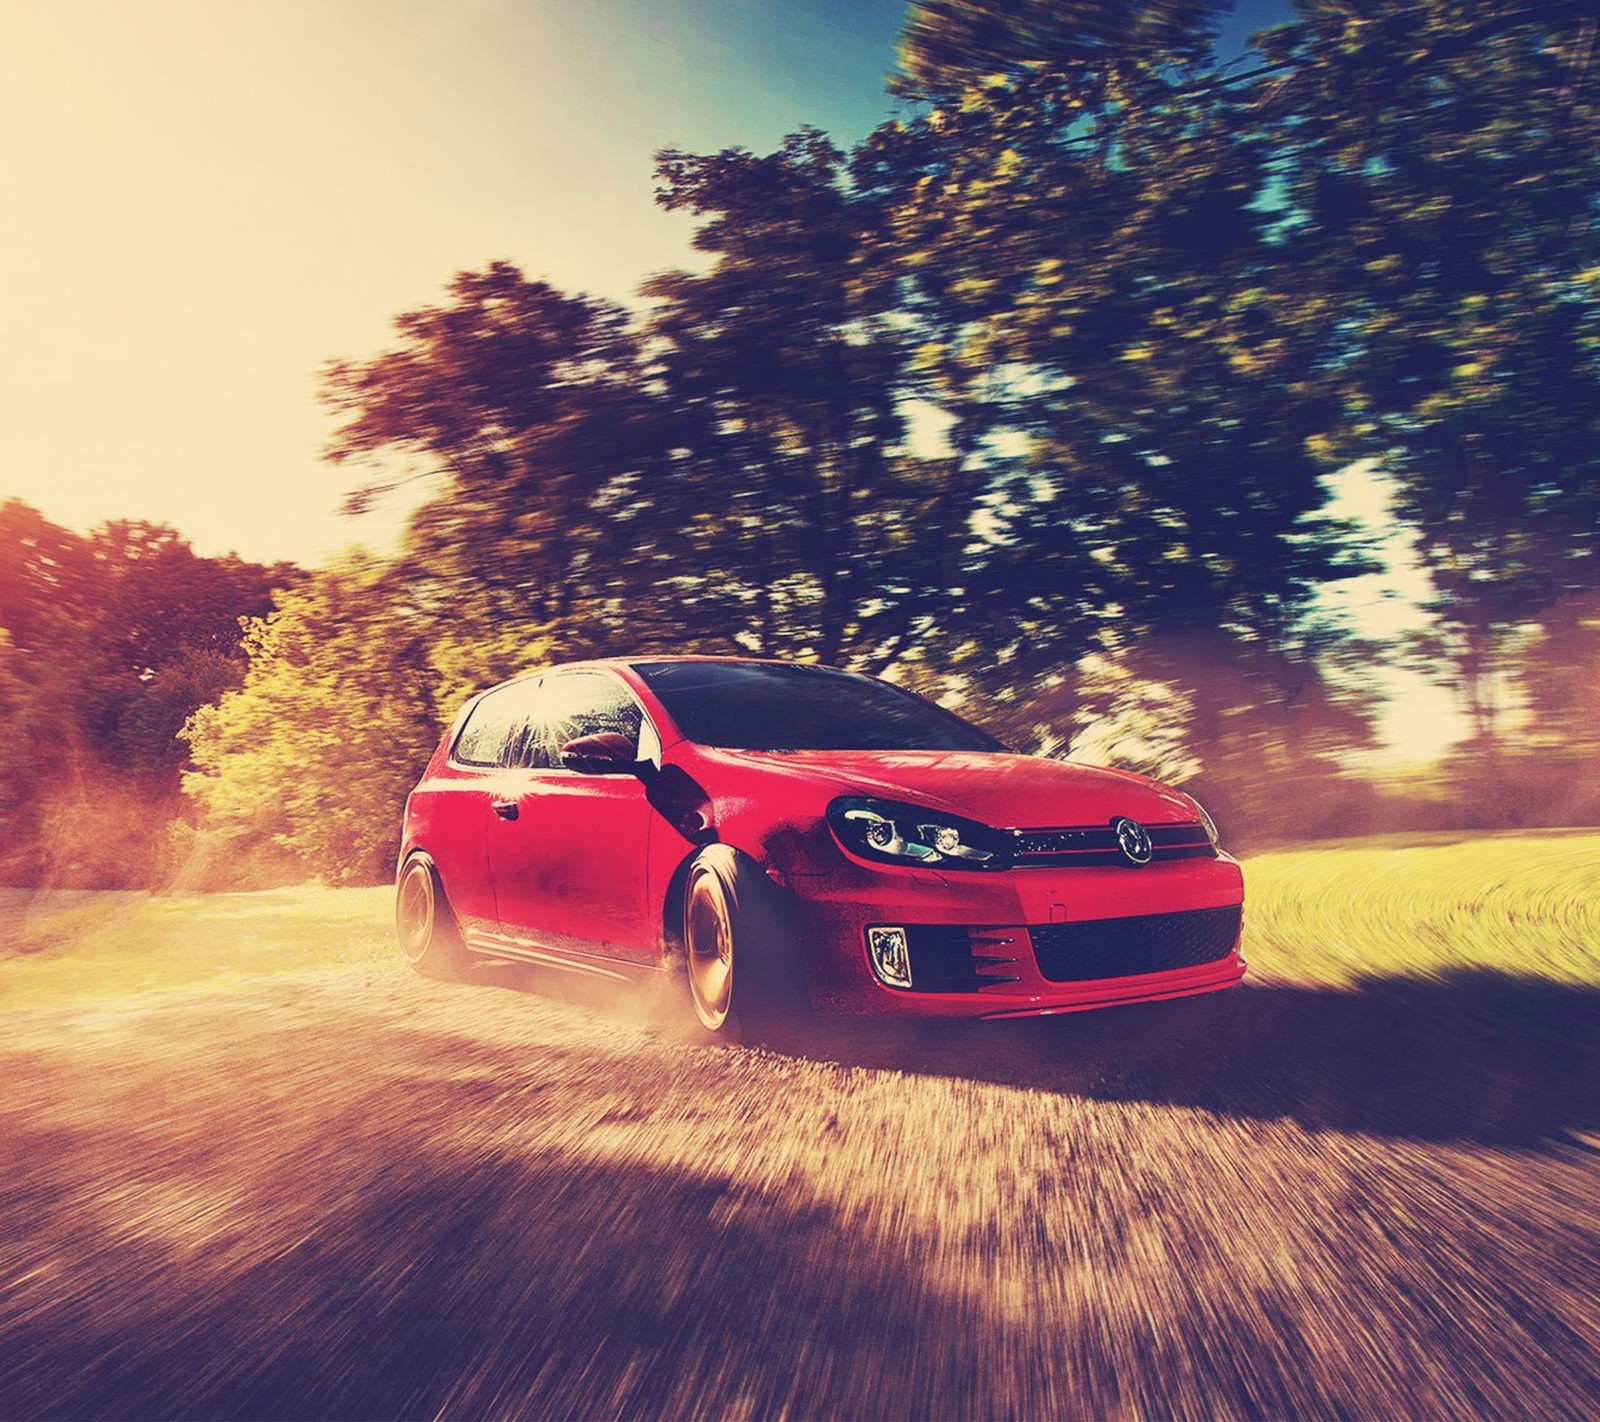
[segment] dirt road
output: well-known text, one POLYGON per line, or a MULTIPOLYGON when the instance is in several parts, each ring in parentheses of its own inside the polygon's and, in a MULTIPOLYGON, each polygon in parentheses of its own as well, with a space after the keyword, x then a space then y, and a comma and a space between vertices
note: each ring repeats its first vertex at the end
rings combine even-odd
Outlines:
POLYGON ((1515 1001, 1503 981, 1344 994, 1258 984, 1219 998, 1035 1022, 914 1030, 828 1023, 731 1049, 692 1042, 636 1005, 617 1012, 501 984, 438 985, 394 968, 278 978, 83 1008, 0 1014, 0 1416, 483 1417, 1593 1416, 1600 1412, 1600 1163, 1594 1054, 1571 1046, 1600 1021, 1590 993, 1515 1001))

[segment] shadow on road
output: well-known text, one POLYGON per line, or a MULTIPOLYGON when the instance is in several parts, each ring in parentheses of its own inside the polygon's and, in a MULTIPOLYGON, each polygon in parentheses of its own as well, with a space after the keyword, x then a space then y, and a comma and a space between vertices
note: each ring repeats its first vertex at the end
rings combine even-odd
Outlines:
MULTIPOLYGON (((909 1141, 897 1113, 916 1082, 801 1081, 858 1113, 836 1137, 787 1107, 783 1074, 731 1051, 676 1055, 537 1016, 552 1033, 478 1034, 472 992, 437 1018, 413 1020, 426 990, 368 1017, 336 983, 261 989, 250 1007, 208 1000, 136 1020, 142 1034, 12 1055, 34 1108, 8 1118, 0 1234, 0 1418, 853 1417, 1590 1415, 1587 1214, 1551 1218, 1549 1189, 1478 1199, 1565 1161, 1424 1162, 1427 1190, 1410 1190, 1420 1153, 1357 1149, 1366 1170, 1329 1163, 1293 1132, 1171 1163, 1170 1145, 1206 1122, 1173 1117, 1105 1143, 1042 1141, 1024 1191, 1011 1164, 1006 1101, 991 1100, 999 1158, 969 1177, 959 1211, 918 1168, 965 1158, 964 1102, 927 1090, 909 1141), (318 1011, 275 1019, 276 994, 320 993, 318 1011), (796 1155, 759 1149, 762 1133, 817 1132, 796 1155), (921 1152, 915 1131, 948 1127, 947 1150, 921 1152)), ((946 1026, 818 1020, 763 1034, 750 1045, 792 1057, 1388 1132, 1524 1142, 1596 1122, 1600 993, 1480 973, 1442 982, 1376 981, 1349 993, 1260 984, 1208 999, 1034 1021, 946 1026)))
POLYGON ((1187 1106, 1247 1117, 1290 1117, 1313 1127, 1524 1145, 1600 1126, 1600 990, 1485 971, 1465 971, 1440 979, 1369 978, 1350 990, 1252 983, 1212 996, 1056 1017, 946 1025, 834 1019, 786 1023, 758 1034, 758 1044, 796 1057, 973 1079, 1043 1090, 1187 1106))
POLYGON ((920 1416, 977 1405, 976 1379, 957 1349, 924 1360, 913 1378, 894 1359, 912 1354, 920 1337, 961 1338, 971 1328, 902 1261, 883 1256, 861 1277, 825 1213, 771 1203, 724 1182, 630 1164, 616 1169, 537 1150, 486 1153, 416 1149, 399 1158, 337 1160, 333 1177, 300 1182, 286 1201, 301 1223, 247 1261, 209 1261, 84 1217, 79 1238, 86 1258, 54 1263, 92 1284, 98 1308, 59 1296, 26 1319, 8 1321, 0 1367, 0 1415, 11 1417, 392 1418, 454 1416, 638 1417, 838 1415, 848 1398, 876 1398, 885 1415, 920 1416))
MULTIPOLYGON (((1368 978, 1347 989, 1255 982, 1209 996, 1057 1016, 1005 1021, 929 1022, 804 1016, 745 1031, 743 1044, 806 1060, 973 1080, 1066 1094, 1193 1107, 1256 1119, 1291 1118, 1308 1127, 1523 1146, 1600 1130, 1600 989, 1484 970, 1464 970, 1439 978, 1368 978)), ((489 982, 603 1011, 637 1012, 615 1000, 615 988, 509 969, 489 982)), ((687 1002, 663 992, 648 1013, 669 1026, 688 1016, 687 1002)))

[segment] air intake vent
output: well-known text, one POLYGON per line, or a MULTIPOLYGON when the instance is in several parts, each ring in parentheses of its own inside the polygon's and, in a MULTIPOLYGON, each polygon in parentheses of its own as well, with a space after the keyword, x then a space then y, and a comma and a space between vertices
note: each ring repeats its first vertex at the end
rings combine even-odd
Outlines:
POLYGON ((1130 976, 1199 966, 1226 958, 1238 939, 1242 918, 1241 905, 1202 910, 1030 927, 1029 931, 1041 975, 1052 982, 1073 982, 1130 976))
POLYGON ((1018 981, 1013 967, 1020 947, 1021 929, 991 930, 966 926, 914 925, 905 928, 910 959, 912 992, 973 993, 988 987, 1018 981))

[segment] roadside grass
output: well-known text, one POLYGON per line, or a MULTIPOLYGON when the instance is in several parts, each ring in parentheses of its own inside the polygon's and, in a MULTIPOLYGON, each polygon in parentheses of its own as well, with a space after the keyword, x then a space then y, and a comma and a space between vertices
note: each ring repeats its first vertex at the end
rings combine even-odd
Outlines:
MULTIPOLYGON (((1247 860, 1246 952, 1258 980, 1341 987, 1376 978, 1429 980, 1476 971, 1600 988, 1600 830, 1379 836, 1278 849, 1247 860)), ((391 888, 337 889, 306 885, 258 892, 199 895, 0 890, 0 1008, 33 1007, 254 976, 394 962, 391 888)))
POLYGON ((1346 985, 1369 978, 1432 978, 1486 971, 1571 985, 1600 986, 1600 832, 1590 829, 1372 837, 1273 850, 1246 861, 1246 955, 1261 977, 1324 985, 1346 985))
POLYGON ((256 892, 154 896, 142 893, 0 890, 0 1008, 19 1008, 177 988, 208 981, 393 962, 392 888, 337 889, 304 885, 256 892))

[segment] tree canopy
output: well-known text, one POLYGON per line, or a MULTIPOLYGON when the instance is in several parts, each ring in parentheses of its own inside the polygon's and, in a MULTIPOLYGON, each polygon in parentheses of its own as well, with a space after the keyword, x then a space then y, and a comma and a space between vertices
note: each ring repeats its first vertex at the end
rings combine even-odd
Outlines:
POLYGON ((1306 330, 1308 288, 1328 315, 1315 319, 1324 383, 1340 403, 1342 419, 1327 432, 1326 458, 1371 456, 1390 474, 1437 590, 1437 613, 1482 737, 1493 736, 1495 704, 1490 679, 1508 639, 1559 601, 1600 586, 1600 180, 1600 84, 1592 64, 1597 19, 1591 6, 1506 0, 1469 4, 1375 0, 1356 9, 1314 2, 1270 40, 1268 52, 1282 67, 1259 100, 1279 193, 1283 254, 1276 306, 1306 330))
POLYGON ((184 732, 195 762, 185 786, 204 814, 205 827, 224 842, 211 852, 225 862, 238 860, 266 843, 334 882, 374 882, 392 873, 394 849, 405 798, 449 722, 468 694, 541 660, 548 646, 533 624, 463 619, 459 605, 442 614, 417 605, 391 566, 360 556, 326 568, 274 596, 273 611, 248 623, 244 640, 250 664, 242 685, 196 713, 184 732))
MULTIPOLYGON (((79 538, 15 504, 0 512, 0 698, 10 739, 101 757, 169 783, 184 753, 172 733, 192 711, 193 793, 228 833, 274 839, 338 876, 379 873, 386 851, 349 813, 349 790, 391 804, 467 683, 540 656, 687 651, 752 652, 877 669, 956 701, 1027 746, 1087 749, 1175 771, 1252 820, 1276 814, 1248 769, 1293 788, 1296 833, 1328 826, 1351 755, 1372 742, 1372 647, 1330 614, 1328 588, 1369 565, 1362 536, 1329 516, 1329 478, 1360 460, 1381 471, 1433 584, 1433 635, 1413 649, 1466 696, 1479 734, 1460 759, 1503 780, 1508 735, 1570 779, 1593 767, 1594 598, 1600 595, 1600 116, 1593 5, 1572 0, 1303 0, 1240 61, 1214 52, 1226 0, 916 0, 903 30, 895 116, 850 149, 805 128, 770 151, 660 152, 656 199, 695 221, 694 269, 657 274, 630 308, 558 289, 502 260, 456 275, 441 300, 400 315, 387 349, 327 366, 334 464, 364 471, 357 505, 409 479, 433 481, 395 562, 332 567, 303 583, 235 561, 198 559, 170 530, 120 523, 79 538), (272 581, 287 588, 249 634, 241 689, 237 615, 261 616, 272 581), (304 753, 303 785, 277 793, 304 753), (363 762, 341 782, 340 746, 363 762)), ((33 794, 1 741, 0 798, 15 808, 33 794)))
POLYGON ((143 522, 113 521, 82 535, 52 523, 29 505, 13 499, 0 507, 0 708, 6 728, 0 743, 0 813, 9 832, 0 838, 0 874, 29 881, 47 875, 141 883, 164 852, 165 825, 187 750, 177 735, 189 716, 237 683, 244 673, 240 619, 266 610, 271 588, 294 575, 286 565, 269 568, 232 557, 203 558, 173 529, 143 522), (148 807, 114 830, 107 831, 128 805, 148 807))

